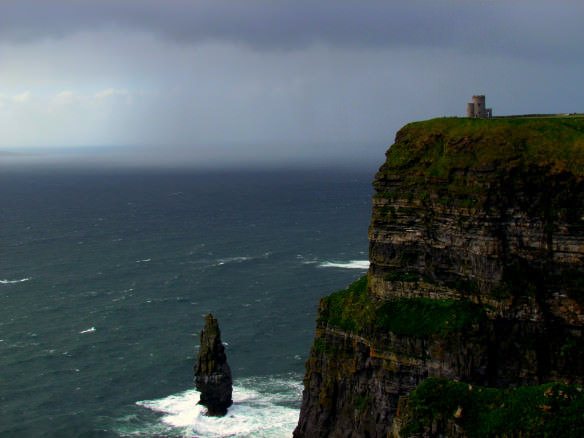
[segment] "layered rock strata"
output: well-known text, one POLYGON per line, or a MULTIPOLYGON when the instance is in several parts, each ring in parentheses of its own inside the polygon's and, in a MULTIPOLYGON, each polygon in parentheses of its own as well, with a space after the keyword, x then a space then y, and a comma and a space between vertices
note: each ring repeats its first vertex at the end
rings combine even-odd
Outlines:
POLYGON ((200 393, 200 399, 199 403, 207 408, 206 415, 211 416, 224 416, 227 412, 228 407, 232 405, 232 380, 231 371, 226 358, 225 349, 222 343, 220 331, 217 320, 211 314, 207 314, 205 321, 205 326, 200 335, 200 347, 196 363, 194 368, 196 388, 200 393))
POLYGON ((441 377, 488 387, 535 385, 553 381, 582 383, 584 374, 584 118, 577 118, 495 120, 438 119, 410 124, 399 131, 384 163, 375 177, 372 218, 369 230, 371 264, 367 277, 344 290, 321 300, 315 339, 307 365, 301 414, 294 437, 387 437, 401 429, 392 427, 401 397, 403 406, 407 395, 428 377, 441 377))

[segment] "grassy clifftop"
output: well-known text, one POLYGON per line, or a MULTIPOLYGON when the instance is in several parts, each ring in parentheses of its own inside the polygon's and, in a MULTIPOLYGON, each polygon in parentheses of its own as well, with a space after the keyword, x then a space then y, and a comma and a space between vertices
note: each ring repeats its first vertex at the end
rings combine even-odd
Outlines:
POLYGON ((525 169, 531 166, 548 167, 553 174, 567 171, 580 176, 584 176, 584 117, 560 117, 554 118, 494 119, 441 118, 408 124, 398 132, 395 143, 389 150, 387 154, 388 159, 381 172, 398 173, 404 177, 414 178, 419 182, 429 179, 446 179, 458 170, 482 170, 495 166, 501 166, 505 169, 516 167, 525 169))

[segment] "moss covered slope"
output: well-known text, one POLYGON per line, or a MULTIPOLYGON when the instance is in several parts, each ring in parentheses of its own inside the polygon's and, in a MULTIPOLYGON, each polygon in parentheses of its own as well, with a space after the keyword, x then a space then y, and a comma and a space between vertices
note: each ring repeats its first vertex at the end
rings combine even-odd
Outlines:
POLYGON ((584 436, 584 395, 582 386, 557 383, 501 389, 481 387, 439 378, 432 378, 424 381, 400 407, 400 415, 403 420, 400 435, 411 437, 434 436, 440 430, 451 437, 466 436, 470 438, 511 437, 533 437, 578 438, 584 436))
POLYGON ((386 163, 380 172, 392 174, 397 172, 408 182, 424 185, 442 181, 465 183, 460 177, 460 171, 481 171, 494 165, 503 172, 514 167, 524 171, 530 167, 549 168, 550 173, 570 172, 575 175, 584 176, 584 118, 578 117, 559 118, 491 119, 443 118, 409 124, 400 130, 396 137, 396 142, 388 151, 386 163))

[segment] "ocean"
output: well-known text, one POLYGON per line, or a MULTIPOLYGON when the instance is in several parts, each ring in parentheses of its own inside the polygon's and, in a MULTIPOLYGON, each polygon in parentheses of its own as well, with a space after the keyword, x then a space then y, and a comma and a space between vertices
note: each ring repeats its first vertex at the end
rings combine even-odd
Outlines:
POLYGON ((373 172, 342 169, 260 171, 65 169, 2 169, 0 176, 0 437, 271 437, 290 437, 298 419, 305 362, 313 339, 318 298, 343 288, 366 273, 373 172), (210 312, 218 319, 234 379, 234 403, 225 418, 204 417, 193 382, 193 368, 205 315, 210 312))

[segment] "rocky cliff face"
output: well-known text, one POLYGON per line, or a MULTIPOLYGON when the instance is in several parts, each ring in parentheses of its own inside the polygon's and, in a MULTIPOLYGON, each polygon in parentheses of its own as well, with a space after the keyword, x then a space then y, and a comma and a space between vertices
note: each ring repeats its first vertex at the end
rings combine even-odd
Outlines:
POLYGON ((401 129, 374 181, 372 218, 369 230, 371 266, 367 276, 347 289, 321 300, 315 340, 307 366, 301 416, 294 437, 386 437, 399 432, 400 426, 392 427, 399 403, 427 377, 440 377, 490 387, 536 385, 551 381, 582 383, 584 372, 584 119, 578 118, 497 120, 439 119, 411 124, 401 129))

